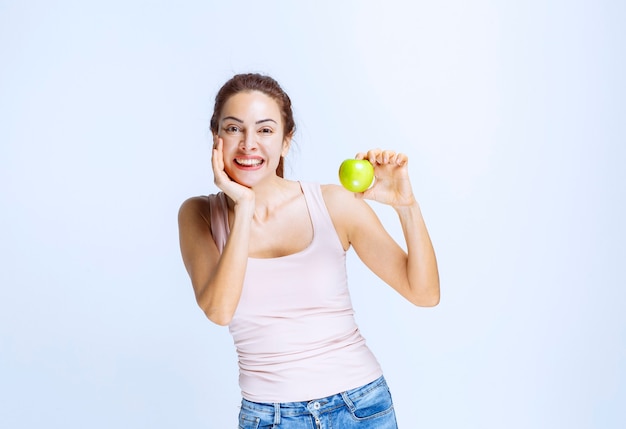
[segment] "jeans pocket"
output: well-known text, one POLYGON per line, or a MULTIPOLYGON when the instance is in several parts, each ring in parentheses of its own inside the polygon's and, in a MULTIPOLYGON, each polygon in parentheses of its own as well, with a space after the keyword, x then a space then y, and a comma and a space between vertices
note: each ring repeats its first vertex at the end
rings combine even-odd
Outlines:
POLYGON ((371 390, 356 398, 350 398, 354 406, 352 413, 357 420, 365 420, 377 418, 390 413, 393 412, 393 404, 391 395, 386 384, 382 383, 371 390))
POLYGON ((260 424, 261 419, 257 416, 247 414, 242 410, 239 415, 239 424, 238 429, 258 429, 260 424))

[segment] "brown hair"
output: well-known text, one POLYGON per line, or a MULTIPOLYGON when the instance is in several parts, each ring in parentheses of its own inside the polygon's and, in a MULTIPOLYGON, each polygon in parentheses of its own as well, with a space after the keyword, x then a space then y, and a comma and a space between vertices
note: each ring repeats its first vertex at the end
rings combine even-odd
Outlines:
MULTIPOLYGON (((293 136, 296 128, 291 105, 291 101, 289 97, 276 80, 268 76, 255 73, 249 73, 245 74, 237 74, 224 84, 218 92, 215 98, 215 102, 213 114, 210 121, 210 127, 213 134, 217 134, 219 126, 218 121, 224 105, 229 98, 241 92, 259 91, 275 100, 281 112, 282 118, 284 125, 284 137, 293 136)), ((281 156, 276 172, 279 177, 284 177, 284 160, 281 156)))

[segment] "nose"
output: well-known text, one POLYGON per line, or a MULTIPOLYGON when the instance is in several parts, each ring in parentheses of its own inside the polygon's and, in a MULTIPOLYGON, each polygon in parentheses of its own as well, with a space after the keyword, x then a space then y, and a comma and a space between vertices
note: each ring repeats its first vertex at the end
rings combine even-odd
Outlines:
POLYGON ((254 133, 250 132, 245 132, 242 139, 240 143, 240 148, 241 148, 247 151, 254 150, 256 150, 257 146, 257 143, 255 137, 256 137, 254 133))

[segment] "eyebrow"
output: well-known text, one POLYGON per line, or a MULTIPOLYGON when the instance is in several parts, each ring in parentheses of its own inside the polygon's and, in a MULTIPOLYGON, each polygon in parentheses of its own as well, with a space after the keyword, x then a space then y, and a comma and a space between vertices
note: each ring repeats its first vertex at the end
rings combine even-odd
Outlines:
MULTIPOLYGON (((223 122, 227 120, 233 120, 239 123, 243 124, 244 121, 240 119, 233 116, 227 116, 222 119, 222 123, 223 122)), ((263 119, 255 122, 255 124, 260 124, 266 122, 273 122, 277 124, 277 123, 278 122, 273 119, 269 118, 267 119, 263 119)))

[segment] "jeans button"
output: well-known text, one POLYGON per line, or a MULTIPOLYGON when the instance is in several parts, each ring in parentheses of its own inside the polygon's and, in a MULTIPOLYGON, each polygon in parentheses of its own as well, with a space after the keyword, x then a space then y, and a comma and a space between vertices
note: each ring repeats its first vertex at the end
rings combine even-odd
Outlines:
POLYGON ((319 410, 320 408, 320 404, 319 402, 315 402, 313 405, 313 407, 315 410, 319 410))

